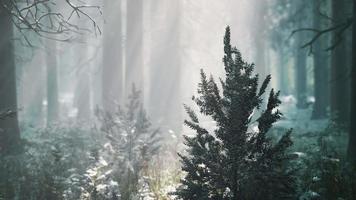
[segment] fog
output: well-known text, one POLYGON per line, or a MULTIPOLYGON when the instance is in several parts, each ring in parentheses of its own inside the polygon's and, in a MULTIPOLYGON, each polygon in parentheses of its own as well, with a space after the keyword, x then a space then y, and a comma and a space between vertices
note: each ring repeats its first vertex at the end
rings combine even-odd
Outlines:
MULTIPOLYGON (((16 51, 25 53, 18 55, 17 61, 21 67, 18 71, 18 86, 22 92, 19 96, 19 106, 22 110, 20 121, 24 122, 30 118, 31 109, 38 101, 42 101, 41 113, 46 113, 45 109, 48 104, 46 97, 46 65, 56 65, 57 86, 58 90, 59 114, 61 120, 79 117, 80 109, 90 109, 86 117, 93 117, 93 111, 96 106, 104 106, 105 101, 124 105, 133 83, 142 91, 144 105, 152 119, 153 123, 180 132, 182 127, 183 103, 191 105, 191 99, 200 78, 199 71, 203 69, 217 77, 222 77, 224 73, 223 65, 221 60, 223 53, 222 37, 227 25, 232 25, 233 41, 248 61, 252 62, 254 57, 253 36, 255 30, 252 19, 257 17, 254 8, 260 3, 251 1, 243 1, 237 2, 225 0, 223 1, 179 1, 175 2, 165 1, 152 1, 139 2, 133 1, 132 5, 126 2, 108 2, 108 8, 101 4, 102 15, 97 16, 96 10, 90 10, 102 32, 101 34, 93 31, 92 24, 84 19, 77 19, 81 25, 87 25, 81 28, 90 30, 79 35, 71 34, 69 42, 58 42, 49 40, 45 38, 34 38, 42 43, 34 44, 38 48, 30 48, 20 45, 16 45, 16 51), (108 77, 103 78, 105 73, 109 73, 108 77)), ((39 118, 44 124, 48 119, 39 118)), ((266 40, 263 45, 268 45, 266 40)))
MULTIPOLYGON (((194 141, 201 141, 200 134, 205 131, 221 149, 222 161, 234 155, 221 133, 246 132, 247 144, 262 131, 263 116, 270 114, 266 143, 278 144, 284 133, 293 128, 291 139, 294 143, 287 152, 300 165, 294 192, 286 199, 314 199, 309 196, 315 193, 323 200, 329 195, 334 195, 331 199, 353 199, 355 193, 349 178, 355 174, 345 176, 345 169, 354 164, 355 148, 354 118, 355 104, 355 54, 354 1, 350 0, 165 0, 86 0, 5 2, 0 0, 0 74, 0 112, 0 126, 2 134, 0 144, 1 159, 8 164, 1 167, 3 179, 0 184, 0 199, 111 199, 200 199, 196 196, 188 197, 190 182, 198 185, 190 168, 196 164, 198 172, 207 155, 215 156, 208 147, 210 153, 195 155, 194 141), (229 48, 233 55, 231 65, 240 67, 239 77, 249 72, 247 63, 253 63, 253 73, 243 83, 251 81, 250 85, 235 85, 238 105, 247 104, 233 112, 233 98, 229 99, 229 81, 234 80, 229 69, 229 48), (258 86, 264 88, 255 105, 241 90, 254 88, 253 81, 256 73, 258 86), (322 163, 334 162, 325 157, 338 160, 333 171, 326 176, 322 163), (228 128, 240 123, 233 120, 235 116, 246 117, 246 128, 228 128), (208 106, 221 106, 220 112, 229 119, 229 126, 220 121, 219 109, 208 106), (332 176, 338 177, 337 189, 330 191, 332 176), (313 182, 316 176, 320 183, 308 188, 308 181, 313 182), (275 90, 281 102, 273 104, 275 90), (24 187, 33 176, 35 185, 24 187), (263 84, 267 76, 271 74, 271 81, 263 84), (20 159, 24 159, 23 164, 16 163, 20 159), (252 105, 251 112, 244 113, 252 105), (204 75, 207 81, 204 90, 204 75)), ((248 197, 249 185, 236 180, 230 186, 229 177, 220 179, 229 182, 222 190, 211 178, 206 184, 210 199, 257 199, 248 197)), ((227 164, 230 171, 236 166, 227 164)), ((270 195, 274 188, 266 190, 270 195)), ((247 95, 258 94, 257 90, 247 95)), ((241 148, 249 148, 239 143, 241 148)), ((237 157, 232 162, 240 162, 237 157)), ((246 178, 248 184, 254 182, 246 178)))

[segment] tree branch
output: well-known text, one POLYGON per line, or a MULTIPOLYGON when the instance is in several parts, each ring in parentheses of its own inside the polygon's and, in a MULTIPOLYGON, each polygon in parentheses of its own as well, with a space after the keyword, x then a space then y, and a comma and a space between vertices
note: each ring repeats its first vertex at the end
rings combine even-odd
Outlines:
POLYGON ((86 32, 91 32, 91 29, 86 29, 77 25, 72 18, 74 14, 79 18, 83 17, 92 23, 95 34, 101 34, 101 30, 93 17, 89 13, 88 9, 93 9, 102 15, 102 13, 99 6, 89 5, 80 0, 64 0, 64 6, 60 10, 56 0, 25 0, 21 1, 15 0, 0 0, 0 6, 11 15, 13 24, 24 38, 27 43, 31 46, 30 42, 25 33, 26 31, 30 31, 42 37, 60 41, 68 41, 72 39, 72 33, 79 34, 83 34, 86 32), (65 12, 69 12, 68 16, 63 16, 65 12), (52 10, 59 10, 57 12, 52 10))
POLYGON ((299 32, 306 31, 315 33, 314 34, 314 36, 306 43, 301 46, 301 48, 305 48, 309 47, 311 51, 313 46, 313 45, 319 38, 325 34, 332 32, 336 32, 337 36, 338 39, 325 50, 329 51, 332 50, 342 41, 343 37, 342 38, 343 35, 346 31, 353 23, 353 19, 351 17, 344 22, 328 28, 320 30, 321 29, 309 28, 303 28, 297 29, 291 32, 290 38, 295 34, 299 32))

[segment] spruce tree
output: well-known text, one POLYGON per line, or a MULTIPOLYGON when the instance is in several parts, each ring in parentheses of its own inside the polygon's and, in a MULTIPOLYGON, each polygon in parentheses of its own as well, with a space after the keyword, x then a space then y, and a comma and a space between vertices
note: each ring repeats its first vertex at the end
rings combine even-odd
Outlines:
POLYGON ((287 169, 287 164, 290 158, 287 153, 287 148, 292 145, 289 131, 275 144, 266 134, 272 126, 282 115, 277 108, 281 102, 278 98, 280 92, 270 91, 268 101, 265 109, 261 109, 263 96, 272 76, 267 76, 259 89, 258 82, 258 75, 253 75, 254 64, 250 64, 244 61, 236 47, 232 47, 230 43, 230 28, 227 26, 224 41, 224 56, 223 61, 226 73, 225 80, 220 78, 222 93, 213 77, 207 78, 205 73, 201 70, 201 82, 198 87, 198 97, 192 98, 200 109, 201 114, 211 117, 216 123, 216 127, 213 133, 202 127, 197 116, 191 108, 185 107, 190 119, 185 120, 185 124, 197 133, 194 137, 185 137, 185 143, 187 147, 187 154, 180 154, 182 165, 182 169, 186 174, 175 194, 180 199, 188 200, 223 199, 265 200, 292 199, 295 192, 294 185, 293 172, 287 169), (257 117, 255 112, 262 113, 257 117))
POLYGON ((109 161, 114 164, 113 174, 117 176, 120 189, 121 200, 127 200, 134 199, 139 191, 139 180, 142 178, 144 169, 147 168, 150 161, 154 156, 158 154, 161 146, 162 139, 160 130, 153 127, 140 100, 141 98, 141 91, 137 90, 133 84, 125 109, 117 106, 117 110, 106 111, 98 109, 97 108, 96 115, 101 124, 101 131, 103 131, 108 141, 107 145, 111 148, 109 161))

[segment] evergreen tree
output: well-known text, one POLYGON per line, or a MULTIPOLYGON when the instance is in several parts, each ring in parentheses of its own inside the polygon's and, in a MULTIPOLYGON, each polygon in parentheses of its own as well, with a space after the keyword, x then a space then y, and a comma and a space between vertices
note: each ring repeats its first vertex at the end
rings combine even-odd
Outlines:
POLYGON ((162 141, 159 129, 153 129, 146 113, 140 101, 141 97, 141 92, 137 90, 134 85, 128 98, 128 102, 125 110, 120 107, 115 111, 111 111, 97 110, 96 115, 101 123, 101 129, 105 134, 108 139, 107 145, 112 149, 111 155, 109 159, 115 165, 114 172, 117 176, 120 187, 121 197, 122 200, 127 200, 132 199, 137 195, 139 187, 139 181, 142 175, 142 171, 147 167, 150 160, 153 156, 157 155, 162 141))
POLYGON ((267 76, 258 90, 258 75, 252 75, 255 64, 248 64, 243 60, 239 51, 230 45, 230 28, 227 26, 224 42, 224 50, 225 54, 223 60, 226 73, 225 80, 221 79, 222 93, 212 77, 208 79, 203 71, 201 71, 201 80, 198 91, 199 97, 192 97, 200 109, 200 113, 211 117, 216 123, 217 127, 212 134, 200 125, 198 117, 191 108, 185 107, 191 120, 185 120, 185 124, 198 133, 193 137, 185 137, 185 143, 188 147, 186 155, 180 155, 183 166, 183 170, 186 174, 175 194, 181 199, 220 199, 246 199, 250 200, 271 199, 292 199, 295 192, 294 185, 293 172, 286 167, 290 158, 287 154, 287 148, 292 144, 289 131, 275 144, 266 136, 273 124, 283 115, 276 109, 280 102, 278 98, 279 92, 270 91, 266 110, 261 110, 262 97, 272 77, 267 76), (262 114, 257 117, 253 114, 258 109, 262 114))

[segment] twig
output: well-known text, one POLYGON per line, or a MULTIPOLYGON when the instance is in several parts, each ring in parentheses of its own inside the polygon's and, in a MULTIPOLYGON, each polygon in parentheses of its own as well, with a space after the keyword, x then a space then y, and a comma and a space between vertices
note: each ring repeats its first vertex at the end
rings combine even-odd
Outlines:
POLYGON ((309 47, 311 51, 312 50, 313 44, 323 35, 330 32, 335 32, 338 34, 336 35, 338 39, 329 47, 326 49, 325 50, 329 51, 334 49, 342 40, 343 39, 342 36, 345 32, 353 23, 353 19, 351 17, 344 22, 328 28, 320 30, 321 29, 309 28, 303 28, 297 29, 293 31, 292 32, 289 38, 290 38, 295 34, 299 32, 306 31, 315 33, 314 34, 314 36, 306 43, 301 46, 301 48, 305 48, 309 47))
POLYGON ((18 0, 0 0, 0 6, 12 16, 12 21, 14 25, 23 37, 27 44, 32 47, 32 45, 26 35, 25 31, 30 31, 42 37, 64 42, 69 41, 73 38, 71 33, 82 34, 85 32, 91 32, 91 30, 83 28, 72 22, 73 14, 76 14, 78 19, 82 17, 90 21, 93 25, 94 31, 97 36, 97 33, 101 34, 101 30, 93 17, 88 14, 88 9, 96 9, 102 16, 102 13, 99 6, 90 5, 86 5, 85 2, 78 0, 64 0, 65 4, 70 11, 68 16, 64 16, 60 11, 54 12, 51 8, 58 7, 55 0, 28 0, 19 2, 18 0), (60 37, 55 36, 60 34, 60 37))

